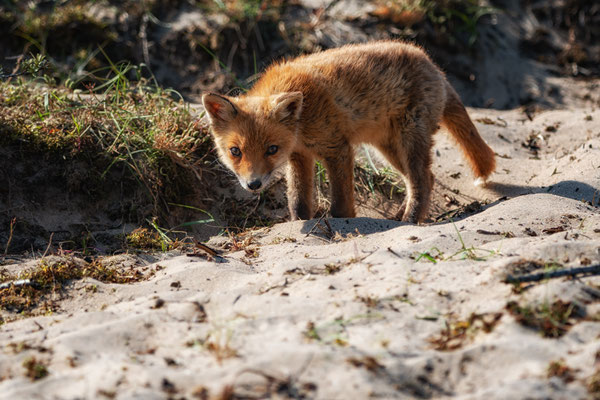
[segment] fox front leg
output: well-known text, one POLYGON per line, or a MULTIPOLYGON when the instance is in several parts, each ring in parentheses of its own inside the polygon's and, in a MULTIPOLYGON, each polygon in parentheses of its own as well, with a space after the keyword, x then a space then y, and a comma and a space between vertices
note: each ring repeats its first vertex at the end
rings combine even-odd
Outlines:
POLYGON ((335 218, 350 218, 355 217, 354 198, 354 180, 353 176, 354 156, 351 146, 347 145, 338 147, 336 156, 329 157, 324 159, 325 166, 327 170, 331 187, 331 215, 335 218))
POLYGON ((296 219, 306 220, 311 219, 313 215, 313 201, 314 179, 314 166, 315 162, 313 157, 309 155, 300 153, 292 153, 288 163, 287 178, 287 197, 291 220, 298 220, 296 219))

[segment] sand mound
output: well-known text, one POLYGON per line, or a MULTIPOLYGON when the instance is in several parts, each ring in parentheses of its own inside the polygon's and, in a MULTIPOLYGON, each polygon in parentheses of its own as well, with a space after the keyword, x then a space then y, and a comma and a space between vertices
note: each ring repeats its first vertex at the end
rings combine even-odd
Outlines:
MULTIPOLYGON (((551 111, 530 119, 518 112, 473 111, 483 135, 500 157, 498 171, 487 188, 472 186, 466 165, 446 136, 439 134, 436 150, 436 196, 454 196, 462 203, 478 199, 484 209, 472 215, 458 214, 455 220, 416 226, 393 221, 369 218, 312 220, 287 223, 249 233, 236 251, 225 252, 223 263, 180 254, 168 254, 139 262, 139 267, 156 271, 150 279, 130 284, 107 284, 88 278, 69 285, 59 313, 6 323, 1 329, 0 398, 116 398, 120 399, 203 398, 255 398, 264 397, 337 399, 360 398, 585 398, 600 348, 600 278, 596 276, 562 277, 523 283, 508 283, 507 278, 571 268, 587 268, 600 263, 600 114, 596 112, 551 111)), ((217 247, 230 239, 216 236, 208 244, 217 247)))

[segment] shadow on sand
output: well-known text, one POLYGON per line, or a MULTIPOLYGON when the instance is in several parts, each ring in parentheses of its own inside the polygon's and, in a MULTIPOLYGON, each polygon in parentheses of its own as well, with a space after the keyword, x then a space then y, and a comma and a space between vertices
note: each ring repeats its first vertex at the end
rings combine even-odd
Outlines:
MULTIPOLYGON (((496 194, 499 198, 491 203, 484 206, 476 213, 462 213, 453 218, 453 221, 459 221, 477 213, 482 212, 512 198, 533 194, 547 194, 583 202, 594 207, 600 208, 600 189, 578 181, 566 180, 550 186, 544 187, 505 184, 491 182, 487 184, 487 189, 496 194)), ((392 220, 361 217, 357 218, 324 218, 305 221, 301 231, 302 233, 315 235, 329 240, 334 234, 338 233, 343 236, 359 233, 363 235, 367 235, 379 232, 384 232, 405 225, 413 225, 408 223, 392 220)), ((449 220, 433 223, 436 224, 447 224, 449 220)))

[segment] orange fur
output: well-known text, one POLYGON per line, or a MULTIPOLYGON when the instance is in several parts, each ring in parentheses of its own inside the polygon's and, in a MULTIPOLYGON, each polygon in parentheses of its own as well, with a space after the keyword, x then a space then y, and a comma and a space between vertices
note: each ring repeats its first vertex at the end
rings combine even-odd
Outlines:
POLYGON ((494 151, 488 146, 484 142, 468 115, 458 95, 450 85, 447 85, 447 100, 442 119, 442 123, 457 141, 461 147, 474 172, 475 176, 485 179, 494 171, 495 167, 494 151))
POLYGON ((251 90, 240 97, 228 97, 210 93, 203 95, 203 102, 212 126, 212 131, 221 159, 238 177, 242 186, 249 190, 260 191, 270 183, 275 169, 287 165, 288 201, 292 219, 310 219, 313 213, 313 180, 315 159, 321 160, 326 168, 331 182, 331 214, 335 217, 354 217, 353 180, 354 145, 365 143, 375 146, 406 179, 407 197, 399 217, 406 221, 417 222, 426 218, 433 182, 431 171, 431 150, 434 135, 440 123, 447 127, 462 148, 477 177, 486 178, 495 168, 494 153, 481 138, 458 97, 441 72, 419 47, 393 40, 347 46, 276 63, 269 67, 251 90))

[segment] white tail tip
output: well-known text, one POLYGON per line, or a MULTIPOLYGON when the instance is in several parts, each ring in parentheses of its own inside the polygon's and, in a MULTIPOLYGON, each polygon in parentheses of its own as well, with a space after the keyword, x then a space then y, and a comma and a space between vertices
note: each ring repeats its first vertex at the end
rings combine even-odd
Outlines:
POLYGON ((486 185, 487 181, 485 178, 479 177, 478 178, 474 180, 473 184, 477 187, 484 186, 486 185))

